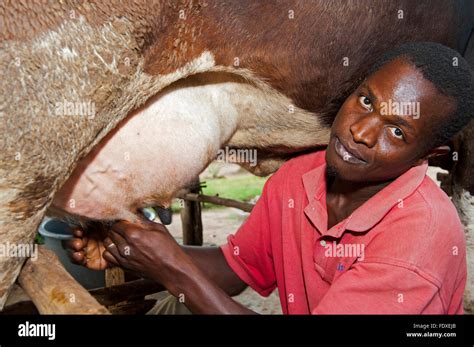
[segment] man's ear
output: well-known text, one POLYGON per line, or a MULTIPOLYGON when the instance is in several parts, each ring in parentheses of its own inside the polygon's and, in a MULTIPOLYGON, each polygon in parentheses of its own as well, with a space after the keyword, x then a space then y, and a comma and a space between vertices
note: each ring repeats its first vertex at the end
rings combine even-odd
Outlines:
POLYGON ((433 157, 447 155, 451 150, 449 146, 445 145, 431 149, 421 160, 423 161, 433 157))

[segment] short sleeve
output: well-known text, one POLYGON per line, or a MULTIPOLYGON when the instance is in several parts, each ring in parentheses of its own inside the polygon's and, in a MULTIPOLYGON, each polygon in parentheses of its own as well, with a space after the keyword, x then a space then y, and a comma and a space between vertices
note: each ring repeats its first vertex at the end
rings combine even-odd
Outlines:
POLYGON ((332 285, 329 290, 318 304, 312 311, 313 314, 420 314, 424 313, 441 314, 445 311, 439 295, 438 287, 428 279, 414 269, 408 269, 404 267, 380 263, 360 263, 355 265, 346 273, 340 276, 332 285))
POLYGON ((263 296, 268 296, 276 287, 276 278, 273 260, 271 242, 271 234, 269 216, 268 194, 271 194, 271 182, 273 176, 266 182, 261 196, 248 218, 235 234, 228 237, 226 245, 221 246, 222 251, 228 264, 237 275, 246 283, 256 291, 263 296))

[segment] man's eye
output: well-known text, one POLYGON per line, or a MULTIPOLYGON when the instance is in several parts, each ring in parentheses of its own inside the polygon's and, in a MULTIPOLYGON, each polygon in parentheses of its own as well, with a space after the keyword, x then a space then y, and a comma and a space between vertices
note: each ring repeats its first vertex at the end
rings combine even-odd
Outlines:
POLYGON ((393 136, 397 137, 395 138, 403 139, 404 137, 403 133, 401 129, 396 127, 393 127, 389 128, 389 129, 393 136))
POLYGON ((359 100, 359 103, 365 108, 370 111, 373 111, 373 106, 371 101, 367 96, 361 95, 358 100, 359 100))

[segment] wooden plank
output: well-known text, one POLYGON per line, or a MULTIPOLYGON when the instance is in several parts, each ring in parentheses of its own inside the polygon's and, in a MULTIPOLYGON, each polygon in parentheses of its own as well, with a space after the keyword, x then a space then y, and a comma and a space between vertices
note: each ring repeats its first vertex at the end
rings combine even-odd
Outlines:
POLYGON ((32 301, 28 300, 29 301, 23 301, 8 305, 4 307, 3 311, 0 312, 0 315, 35 315, 39 314, 38 310, 37 309, 32 301))
POLYGON ((16 283, 12 286, 12 287, 6 302, 5 306, 16 304, 16 303, 26 301, 30 301, 30 298, 20 286, 16 283))
POLYGON ((115 268, 110 268, 105 270, 105 287, 110 287, 123 284, 125 283, 125 274, 124 272, 121 268, 117 267, 113 267, 115 268))
POLYGON ((123 301, 132 301, 160 291, 167 290, 160 284, 150 280, 141 279, 124 283, 124 284, 112 287, 90 290, 90 294, 101 304, 107 306, 114 305, 123 301))
POLYGON ((38 258, 35 262, 30 259, 26 262, 19 276, 18 281, 21 286, 34 303, 40 314, 111 314, 108 310, 94 299, 85 288, 75 281, 71 275, 66 271, 55 254, 43 246, 38 246, 38 258))
POLYGON ((140 315, 144 314, 154 307, 156 300, 146 299, 148 300, 143 300, 131 302, 124 303, 109 307, 110 312, 115 315, 140 315))
MULTIPOLYGON (((124 283, 124 284, 115 286, 90 290, 89 293, 101 304, 105 306, 110 306, 110 312, 114 314, 120 314, 126 311, 130 313, 133 309, 126 304, 121 304, 125 302, 133 303, 141 307, 148 307, 149 303, 141 304, 145 296, 151 294, 166 290, 162 285, 150 280, 141 279, 124 283)), ((29 300, 19 302, 6 306, 0 315, 17 314, 39 314, 33 302, 29 300)))

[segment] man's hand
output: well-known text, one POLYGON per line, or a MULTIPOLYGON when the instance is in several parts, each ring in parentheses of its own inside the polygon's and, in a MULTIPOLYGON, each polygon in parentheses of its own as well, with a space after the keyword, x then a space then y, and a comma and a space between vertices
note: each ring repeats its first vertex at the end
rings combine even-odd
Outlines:
MULTIPOLYGON (((210 264, 204 269, 199 268, 192 259, 174 239, 163 225, 145 221, 138 224, 123 221, 114 224, 104 242, 106 249, 104 257, 108 262, 139 273, 164 285, 174 296, 179 297, 193 313, 208 313, 219 314, 230 313, 234 314, 238 313, 247 314, 254 313, 232 299, 222 288, 227 286, 220 286, 208 276, 213 266, 219 267, 219 263, 210 264)), ((219 276, 229 278, 223 271, 219 276)))
POLYGON ((242 291, 247 285, 229 268, 223 255, 219 248, 183 247, 178 244, 163 225, 146 221, 140 221, 136 224, 123 221, 115 223, 108 231, 103 227, 93 230, 88 229, 87 238, 82 230, 75 230, 75 239, 68 242, 68 248, 73 249, 72 258, 76 263, 83 264, 89 268, 102 269, 113 265, 117 265, 140 274, 162 284, 175 296, 180 298, 193 313, 222 314, 249 314, 253 312, 232 299, 229 295, 236 294, 242 291))
POLYGON ((63 242, 63 246, 68 250, 71 261, 76 264, 81 265, 93 270, 102 270, 115 266, 108 262, 103 258, 103 254, 105 251, 105 246, 103 241, 107 235, 107 231, 101 223, 94 223, 88 228, 87 232, 79 228, 75 228, 73 231, 74 238, 63 242))
POLYGON ((159 282, 165 286, 176 277, 180 267, 183 263, 190 263, 190 258, 182 249, 168 231, 164 225, 145 221, 135 224, 125 221, 114 223, 104 241, 106 250, 103 256, 107 262, 127 269, 159 282))

